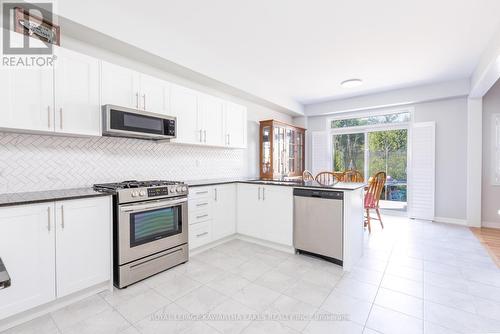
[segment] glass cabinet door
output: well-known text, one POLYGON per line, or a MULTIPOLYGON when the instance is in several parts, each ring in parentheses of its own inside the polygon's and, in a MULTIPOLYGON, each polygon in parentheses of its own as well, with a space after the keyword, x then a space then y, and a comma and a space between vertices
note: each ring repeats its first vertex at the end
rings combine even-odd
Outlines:
POLYGON ((261 160, 262 158, 261 174, 271 174, 272 172, 271 167, 272 169, 271 162, 271 155, 272 151, 271 144, 271 126, 266 126, 262 128, 262 151, 261 156, 262 154, 261 160))

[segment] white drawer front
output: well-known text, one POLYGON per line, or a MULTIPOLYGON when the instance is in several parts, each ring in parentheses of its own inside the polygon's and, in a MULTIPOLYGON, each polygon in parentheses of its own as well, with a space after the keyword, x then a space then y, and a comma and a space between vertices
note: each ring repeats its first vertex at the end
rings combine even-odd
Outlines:
POLYGON ((210 210, 206 209, 204 210, 198 210, 193 212, 189 212, 188 218, 189 224, 190 225, 195 224, 206 221, 212 219, 212 216, 210 210))
POLYGON ((193 212, 201 210, 206 210, 210 208, 211 203, 209 198, 200 198, 196 199, 190 199, 188 203, 189 212, 193 212))
POLYGON ((212 187, 194 187, 189 189, 189 193, 188 197, 190 200, 193 199, 207 198, 210 197, 212 187))
POLYGON ((189 226, 189 249, 193 249, 204 245, 210 242, 212 238, 211 231, 211 221, 207 221, 201 223, 189 226))

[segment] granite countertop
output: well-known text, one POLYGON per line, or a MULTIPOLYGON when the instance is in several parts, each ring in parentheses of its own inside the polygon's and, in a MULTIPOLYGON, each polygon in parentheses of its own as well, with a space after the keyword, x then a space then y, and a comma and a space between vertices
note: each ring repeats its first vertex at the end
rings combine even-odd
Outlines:
POLYGON ((7 206, 38 203, 47 202, 58 200, 64 200, 103 196, 109 196, 109 193, 95 191, 90 187, 88 188, 81 188, 67 189, 55 190, 31 192, 0 194, 0 206, 7 206))
POLYGON ((315 188, 329 190, 354 190, 366 187, 366 183, 348 183, 340 182, 333 185, 324 185, 319 183, 315 181, 287 181, 271 180, 267 180, 252 178, 246 178, 236 179, 217 179, 199 180, 185 181, 186 184, 191 187, 216 185, 219 184, 238 183, 259 184, 268 185, 287 186, 292 187, 311 188, 315 188))

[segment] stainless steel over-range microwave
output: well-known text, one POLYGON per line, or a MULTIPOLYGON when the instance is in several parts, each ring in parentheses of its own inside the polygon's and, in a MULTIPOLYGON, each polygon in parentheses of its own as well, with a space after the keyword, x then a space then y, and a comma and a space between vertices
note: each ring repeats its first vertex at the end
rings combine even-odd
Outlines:
POLYGON ((102 107, 102 130, 103 135, 110 136, 126 137, 157 140, 170 139, 176 138, 177 121, 175 117, 134 109, 107 104, 102 107))

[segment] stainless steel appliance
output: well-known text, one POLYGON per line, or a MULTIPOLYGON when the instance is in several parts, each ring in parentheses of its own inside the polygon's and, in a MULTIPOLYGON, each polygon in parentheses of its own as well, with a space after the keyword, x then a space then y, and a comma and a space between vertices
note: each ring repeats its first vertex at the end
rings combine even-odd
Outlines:
POLYGON ((172 139, 176 137, 177 122, 175 117, 134 109, 107 104, 102 107, 102 130, 103 135, 158 140, 172 139))
POLYGON ((94 190, 114 193, 114 203, 113 236, 114 282, 115 286, 122 288, 179 264, 188 261, 188 208, 187 204, 188 186, 180 182, 166 181, 126 181, 120 183, 98 184, 94 185, 94 190))
POLYGON ((343 265, 343 192, 322 190, 295 188, 293 193, 294 195, 294 224, 293 239, 294 247, 298 252, 314 254, 332 262, 343 265))
POLYGON ((11 280, 6 268, 2 261, 1 257, 0 260, 0 290, 1 290, 10 286, 11 284, 11 280))

